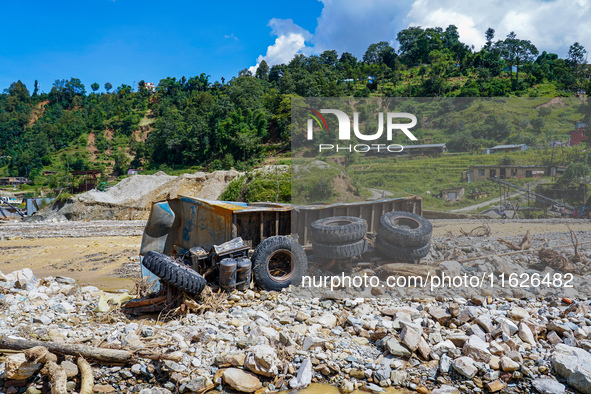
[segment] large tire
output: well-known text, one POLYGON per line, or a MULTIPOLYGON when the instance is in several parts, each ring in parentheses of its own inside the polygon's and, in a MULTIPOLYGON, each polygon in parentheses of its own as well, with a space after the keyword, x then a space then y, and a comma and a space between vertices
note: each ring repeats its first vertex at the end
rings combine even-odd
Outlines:
POLYGON ((175 261, 170 257, 158 252, 150 251, 145 254, 143 260, 143 264, 146 268, 166 282, 192 295, 197 295, 201 293, 205 287, 206 281, 199 273, 188 267, 175 261))
POLYGON ((387 242, 405 247, 421 247, 426 245, 430 240, 432 233, 432 224, 425 218, 413 213, 398 211, 385 213, 381 216, 378 230, 378 234, 387 242))
POLYGON ((331 259, 341 259, 354 257, 363 254, 367 249, 366 241, 362 239, 353 243, 337 245, 329 244, 325 244, 314 242, 313 245, 313 251, 315 255, 321 257, 331 259))
POLYGON ((311 223, 311 237, 314 242, 326 244, 343 244, 352 243, 360 240, 364 238, 367 232, 367 223, 365 219, 351 216, 337 216, 319 219, 311 223))
POLYGON ((429 253, 431 245, 429 240, 426 245, 418 247, 406 247, 395 245, 386 241, 379 235, 376 238, 375 247, 381 255, 389 259, 409 262, 423 258, 429 253))
POLYGON ((256 283, 265 290, 273 290, 278 291, 292 284, 296 285, 300 283, 302 276, 307 275, 308 263, 304 249, 293 238, 285 236, 273 236, 262 241, 255 249, 251 259, 253 266, 253 272, 256 283))

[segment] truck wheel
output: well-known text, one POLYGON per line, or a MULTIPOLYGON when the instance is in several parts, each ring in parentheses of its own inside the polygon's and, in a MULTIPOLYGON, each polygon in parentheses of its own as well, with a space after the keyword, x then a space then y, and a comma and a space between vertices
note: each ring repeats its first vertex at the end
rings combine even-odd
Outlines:
POLYGON ((424 217, 408 212, 395 211, 386 213, 381 216, 378 230, 378 234, 386 241, 393 244, 408 247, 421 247, 427 244, 431 238, 432 232, 432 224, 424 217))
POLYGON ((313 241, 325 244, 346 244, 361 240, 367 234, 367 223, 365 219, 351 216, 337 216, 319 219, 311 223, 311 236, 313 241))
POLYGON ((199 273, 188 267, 175 261, 170 257, 162 253, 150 251, 145 254, 143 260, 143 264, 146 268, 166 282, 192 295, 199 295, 205 287, 206 281, 199 273))
POLYGON ((425 257, 429 253, 431 245, 429 240, 426 245, 418 247, 406 247, 395 245, 386 241, 379 235, 376 238, 375 246, 380 254, 389 259, 400 261, 405 261, 410 262, 425 257))
POLYGON ((302 247, 293 238, 285 236, 273 236, 262 241, 255 249, 251 260, 253 265, 253 271, 256 283, 265 290, 273 290, 278 291, 289 286, 291 284, 298 284, 301 280, 302 276, 306 275, 308 263, 306 255, 302 247))
POLYGON ((363 239, 352 243, 336 245, 330 244, 325 244, 314 242, 313 245, 313 251, 316 256, 332 259, 341 259, 353 257, 358 256, 364 253, 367 249, 365 240, 363 239))

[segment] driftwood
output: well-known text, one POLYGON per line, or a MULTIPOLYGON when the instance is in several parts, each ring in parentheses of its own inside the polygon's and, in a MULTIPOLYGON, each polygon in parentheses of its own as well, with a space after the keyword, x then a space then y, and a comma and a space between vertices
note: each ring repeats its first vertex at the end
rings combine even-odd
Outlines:
POLYGON ((50 361, 57 362, 57 356, 49 351, 45 346, 38 346, 25 350, 24 353, 26 358, 29 362, 38 363, 45 363, 50 361))
POLYGON ((164 296, 142 300, 136 301, 130 301, 125 304, 124 308, 129 309, 145 306, 149 305, 158 304, 166 301, 167 300, 167 296, 165 294, 164 296))
POLYGON ((483 225, 473 228, 471 231, 467 232, 460 228, 460 231, 463 236, 472 237, 474 236, 479 237, 483 237, 488 236, 491 234, 491 230, 487 223, 483 224, 483 225))
POLYGON ((577 235, 575 234, 568 224, 567 223, 567 227, 570 233, 571 240, 574 246, 574 256, 572 260, 574 262, 579 262, 583 261, 583 260, 578 250, 579 243, 577 235))
POLYGON ((569 261, 559 253, 557 251, 550 249, 542 249, 538 252, 538 256, 540 259, 540 264, 544 266, 548 266, 557 271, 571 273, 575 271, 575 265, 569 261))
POLYGON ((519 244, 520 245, 516 245, 509 241, 505 240, 501 238, 498 241, 507 245, 511 249, 515 251, 530 249, 532 242, 532 240, 529 229, 526 234, 522 240, 519 244))
POLYGON ((65 355, 82 356, 89 359, 100 361, 104 363, 123 364, 134 362, 138 357, 159 360, 165 359, 179 361, 179 357, 166 354, 139 351, 135 353, 123 350, 100 348, 77 344, 59 343, 20 339, 13 339, 4 336, 0 338, 0 348, 16 350, 24 350, 40 346, 44 346, 51 352, 65 355))
POLYGON ((93 394, 94 381, 92 369, 88 362, 82 357, 78 357, 77 362, 78 367, 80 371, 81 377, 81 383, 80 394, 93 394))
POLYGON ((66 394, 68 393, 66 388, 67 376, 63 368, 52 361, 47 361, 41 371, 41 373, 48 376, 51 384, 51 394, 66 394))

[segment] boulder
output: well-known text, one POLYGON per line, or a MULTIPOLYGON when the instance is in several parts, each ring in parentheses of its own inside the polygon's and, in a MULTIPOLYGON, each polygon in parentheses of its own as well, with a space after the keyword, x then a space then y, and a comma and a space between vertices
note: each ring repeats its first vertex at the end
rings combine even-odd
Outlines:
POLYGON ((254 374, 246 372, 240 369, 236 368, 227 368, 223 373, 223 379, 225 384, 238 391, 248 393, 252 393, 263 387, 260 381, 254 374))
POLYGON ((565 386, 553 379, 549 378, 540 378, 532 380, 532 386, 541 394, 565 394, 565 386))
POLYGON ((573 347, 563 344, 557 344, 551 358, 552 365, 556 373, 565 379, 570 386, 585 394, 591 394, 591 354, 583 349, 573 347))
POLYGON ((467 356, 463 356, 458 358, 453 361, 452 365, 455 371, 464 376, 471 379, 477 374, 478 370, 473 359, 467 356))
POLYGON ((38 363, 33 363, 26 361, 25 353, 17 353, 11 355, 6 358, 5 365, 5 369, 4 378, 12 380, 22 380, 27 379, 37 372, 43 365, 38 363))
POLYGON ((279 362, 276 352, 273 348, 267 345, 257 345, 252 347, 246 357, 245 363, 245 367, 256 374, 268 377, 273 377, 277 375, 279 362))
POLYGON ((468 339, 464 344, 463 349, 463 355, 472 357, 475 361, 481 361, 487 363, 489 362, 491 355, 489 348, 489 344, 476 335, 471 335, 468 339))

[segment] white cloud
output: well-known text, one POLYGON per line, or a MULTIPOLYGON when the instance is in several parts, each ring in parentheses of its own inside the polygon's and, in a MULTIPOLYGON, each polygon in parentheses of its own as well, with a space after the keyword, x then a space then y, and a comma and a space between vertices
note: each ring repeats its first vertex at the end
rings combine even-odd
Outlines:
POLYGON ((313 41, 316 52, 335 49, 340 53, 347 51, 359 57, 363 55, 369 45, 381 41, 388 41, 396 48, 396 36, 399 30, 405 27, 402 22, 408 13, 413 2, 412 0, 401 0, 397 1, 385 0, 369 0, 365 1, 351 0, 320 0, 325 5, 319 18, 313 41))
POLYGON ((268 23, 272 30, 272 35, 277 36, 274 44, 269 46, 265 55, 260 55, 257 59, 256 65, 249 67, 249 71, 254 75, 263 59, 270 66, 278 64, 287 63, 298 53, 311 53, 305 43, 313 37, 308 31, 295 24, 290 18, 286 20, 274 18, 268 23))
POLYGON ((229 34, 231 35, 224 35, 224 38, 228 39, 232 39, 236 41, 240 41, 239 40, 234 34, 234 33, 229 34))
POLYGON ((496 39, 504 39, 511 31, 515 32, 518 38, 531 40, 534 45, 541 51, 555 52, 562 56, 566 55, 568 48, 576 41, 591 50, 591 24, 587 23, 591 15, 591 0, 572 1, 568 0, 554 0, 550 1, 536 0, 499 0, 492 2, 468 2, 461 0, 416 0, 413 5, 406 19, 406 26, 415 25, 426 27, 432 27, 439 26, 444 28, 450 24, 456 25, 460 34, 460 39, 465 43, 475 45, 477 50, 485 43, 484 33, 489 26, 496 30, 496 39))
POLYGON ((485 42, 485 31, 490 27, 496 30, 495 40, 504 38, 513 30, 518 38, 530 40, 541 51, 554 52, 564 57, 567 53, 569 46, 578 41, 591 53, 591 0, 498 0, 486 2, 469 2, 464 0, 368 0, 361 2, 357 0, 320 0, 324 5, 321 15, 317 18, 318 24, 313 35, 290 20, 272 19, 269 24, 276 38, 275 43, 267 48, 267 53, 258 57, 257 65, 249 68, 253 73, 264 58, 270 65, 289 62, 296 53, 320 53, 325 50, 336 50, 340 53, 347 51, 361 58, 369 45, 381 41, 388 41, 398 51, 396 36, 400 30, 413 26, 446 28, 450 24, 457 25, 461 41, 479 50, 485 42))

